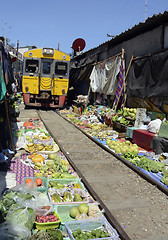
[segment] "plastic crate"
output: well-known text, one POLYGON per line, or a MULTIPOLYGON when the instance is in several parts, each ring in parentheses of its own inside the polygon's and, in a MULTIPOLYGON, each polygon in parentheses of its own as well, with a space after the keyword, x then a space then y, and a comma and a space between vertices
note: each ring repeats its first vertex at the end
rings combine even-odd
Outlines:
MULTIPOLYGON (((69 212, 70 214, 70 209, 73 207, 77 207, 77 209, 80 204, 74 204, 72 205, 55 205, 54 208, 55 210, 61 218, 60 230, 61 229, 63 231, 65 231, 65 224, 66 222, 75 221, 75 219, 71 217, 70 218, 69 212)), ((88 205, 92 204, 93 203, 88 203, 88 205)), ((98 216, 102 216, 102 213, 100 212, 101 215, 98 216)))
POLYGON ((76 204, 85 203, 89 203, 89 199, 85 191, 81 189, 76 189, 78 188, 74 189, 73 188, 72 193, 78 192, 76 193, 78 193, 84 197, 85 199, 83 201, 77 202, 55 202, 52 200, 52 196, 51 195, 49 191, 48 194, 50 200, 53 205, 67 205, 76 204))
POLYGON ((59 220, 55 222, 49 222, 43 223, 39 223, 35 221, 35 226, 38 230, 42 230, 54 228, 59 228, 60 222, 61 224, 61 219, 59 215, 55 212, 54 213, 54 214, 59 220))
POLYGON ((44 177, 24 177, 23 183, 24 182, 25 184, 27 178, 28 179, 32 179, 32 180, 34 183, 36 179, 39 178, 42 180, 42 186, 44 187, 38 186, 35 188, 32 189, 38 189, 36 190, 42 193, 45 192, 49 191, 48 190, 48 182, 46 178, 44 177))
POLYGON ((76 204, 71 205, 55 205, 54 208, 56 212, 57 212, 61 219, 60 229, 63 231, 65 231, 65 224, 66 222, 75 221, 75 219, 70 217, 69 213, 71 208, 73 207, 77 207, 80 205, 78 204, 76 204))
POLYGON ((119 238, 119 236, 117 232, 110 224, 106 219, 105 217, 101 217, 99 218, 89 219, 87 220, 73 221, 65 223, 65 230, 71 240, 75 240, 75 239, 72 234, 72 233, 78 229, 80 229, 83 231, 91 231, 100 228, 100 229, 102 228, 106 230, 110 236, 111 237, 102 238, 100 239, 114 240, 118 240, 119 238))
POLYGON ((48 179, 48 186, 50 181, 54 181, 62 184, 69 184, 74 182, 75 183, 80 184, 82 190, 85 190, 85 188, 83 184, 80 180, 81 179, 75 178, 71 179, 48 179))

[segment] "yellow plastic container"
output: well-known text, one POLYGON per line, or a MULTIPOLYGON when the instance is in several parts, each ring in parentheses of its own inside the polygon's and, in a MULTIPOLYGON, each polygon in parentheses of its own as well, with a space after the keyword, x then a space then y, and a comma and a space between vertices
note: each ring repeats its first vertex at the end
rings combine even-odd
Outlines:
POLYGON ((54 214, 59 220, 55 222, 49 222, 43 223, 39 223, 35 221, 35 226, 38 230, 42 230, 55 228, 59 228, 61 221, 61 219, 59 215, 55 212, 54 213, 54 214))

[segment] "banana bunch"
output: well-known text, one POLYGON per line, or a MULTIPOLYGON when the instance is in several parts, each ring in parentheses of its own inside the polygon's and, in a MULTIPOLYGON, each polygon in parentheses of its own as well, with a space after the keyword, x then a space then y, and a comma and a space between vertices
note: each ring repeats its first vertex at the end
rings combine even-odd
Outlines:
POLYGON ((53 151, 53 146, 51 145, 45 145, 45 151, 53 151))
POLYGON ((40 139, 43 140, 50 140, 52 138, 49 136, 44 135, 43 137, 42 135, 40 139))
POLYGON ((33 143, 28 143, 30 144, 26 144, 26 150, 31 153, 35 152, 36 151, 35 144, 33 143))
POLYGON ((45 146, 42 144, 35 144, 35 147, 37 151, 40 151, 45 150, 45 146))

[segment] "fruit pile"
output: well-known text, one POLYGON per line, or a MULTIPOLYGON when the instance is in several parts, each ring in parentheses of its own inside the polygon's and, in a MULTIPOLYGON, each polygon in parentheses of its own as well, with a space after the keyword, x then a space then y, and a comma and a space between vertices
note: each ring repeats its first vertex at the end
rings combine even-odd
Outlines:
POLYGON ((56 222, 60 220, 53 214, 49 215, 43 216, 36 216, 36 222, 41 223, 52 222, 56 222))
POLYGON ((73 231, 72 236, 73 234, 73 236, 76 240, 83 239, 90 239, 105 238, 110 237, 107 231, 105 230, 99 229, 95 229, 91 231, 82 231, 79 227, 77 230, 73 231))
POLYGON ((121 153, 123 154, 128 152, 137 153, 139 152, 138 145, 136 144, 132 144, 129 140, 121 142, 120 140, 116 140, 118 141, 108 139, 106 142, 107 146, 111 149, 115 151, 115 153, 119 154, 121 153))
POLYGON ((75 219, 78 220, 93 218, 95 218, 99 217, 101 213, 97 204, 95 203, 89 204, 85 203, 81 203, 79 206, 75 206, 71 207, 69 213, 70 217, 75 219))
MULTIPOLYGON (((103 214, 100 210, 97 203, 95 203, 77 174, 66 158, 63 153, 61 153, 58 146, 57 151, 52 151, 48 153, 42 151, 47 150, 53 150, 46 147, 51 143, 51 136, 46 133, 45 129, 36 131, 36 125, 28 122, 27 126, 29 131, 24 134, 26 146, 29 153, 26 154, 26 160, 21 162, 30 164, 29 167, 33 167, 33 174, 24 178, 24 191, 32 191, 35 195, 29 204, 33 206, 36 210, 33 210, 34 218, 32 221, 34 227, 33 232, 35 237, 30 239, 36 239, 37 230, 44 229, 43 233, 44 235, 39 239, 49 239, 44 236, 47 233, 46 228, 58 228, 61 223, 65 228, 66 221, 62 223, 61 219, 65 217, 63 212, 57 213, 58 209, 57 207, 61 207, 68 206, 66 214, 72 221, 97 218, 100 218, 103 214)), ((95 238, 95 236, 102 238, 109 236, 105 229, 96 229, 92 233, 88 231, 80 232, 82 235, 77 237, 76 239, 81 239, 91 238, 95 238)), ((98 137, 104 137, 109 136, 108 127, 103 124, 91 123, 88 127, 96 132, 105 131, 98 137)), ((82 125, 80 121, 75 120, 74 123, 82 125)), ((27 204, 28 199, 27 197, 25 203, 27 204)), ((62 234, 60 239, 62 240, 62 234)))
POLYGON ((28 188, 29 187, 30 188, 39 187, 42 188, 40 187, 44 187, 43 182, 41 178, 37 178, 33 179, 31 178, 27 178, 25 181, 25 182, 28 188))
MULTIPOLYGON (((52 179, 65 178, 69 178, 67 179, 74 178, 74 176, 72 170, 68 161, 61 157, 56 153, 54 154, 48 154, 48 156, 46 160, 45 159, 41 161, 38 159, 35 163, 34 168, 38 171, 35 171, 35 176, 38 177, 44 177, 52 179), (44 162, 45 160, 45 164, 44 162)), ((33 162, 33 157, 32 160, 33 162)), ((41 157, 40 159, 42 159, 41 157)))

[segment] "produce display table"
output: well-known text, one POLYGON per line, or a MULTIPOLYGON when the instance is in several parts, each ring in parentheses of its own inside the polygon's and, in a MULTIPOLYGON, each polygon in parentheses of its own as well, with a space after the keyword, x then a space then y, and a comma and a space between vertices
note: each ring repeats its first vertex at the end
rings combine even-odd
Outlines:
POLYGON ((153 138, 155 135, 155 134, 143 129, 135 129, 133 132, 133 142, 139 146, 149 151, 152 150, 151 146, 151 142, 153 138))
POLYGON ((166 152, 168 152, 168 140, 164 138, 154 136, 151 142, 151 148, 153 149, 156 154, 160 154, 166 152))
POLYGON ((139 129, 140 128, 132 127, 127 127, 126 133, 128 137, 132 139, 133 137, 133 132, 135 129, 139 129))
POLYGON ((126 126, 118 122, 112 121, 113 129, 119 132, 126 132, 127 128, 126 126))

